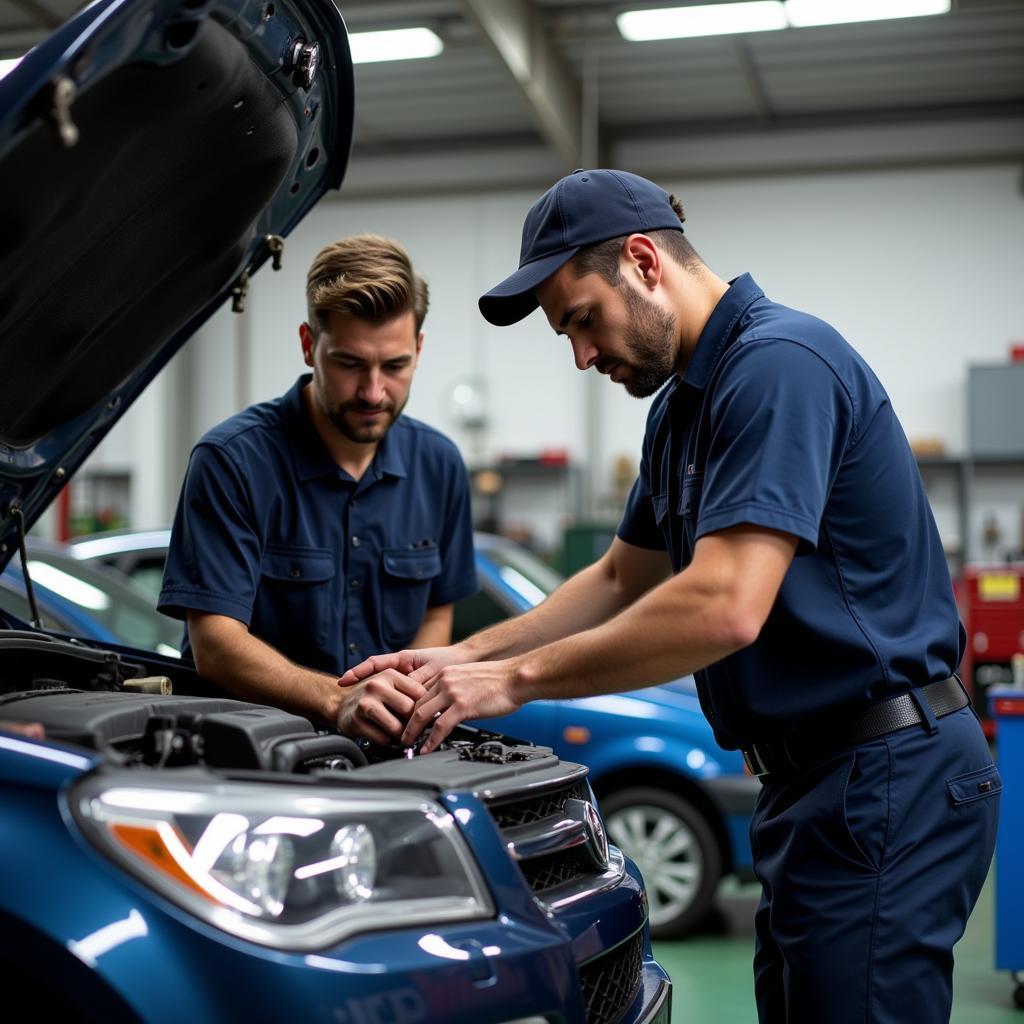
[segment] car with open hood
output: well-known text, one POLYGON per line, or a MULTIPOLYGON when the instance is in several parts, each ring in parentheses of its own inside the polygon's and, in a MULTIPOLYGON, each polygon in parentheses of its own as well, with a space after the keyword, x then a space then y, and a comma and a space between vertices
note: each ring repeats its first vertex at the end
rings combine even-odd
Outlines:
MULTIPOLYGON (((224 1021, 265 1020, 608 1024, 668 1021, 670 984, 650 952, 646 897, 638 869, 608 841, 583 766, 559 760, 549 748, 466 727, 430 755, 358 742, 277 709, 229 699, 177 657, 45 630, 34 623, 0 612, 0 970, 6 1003, 67 1020, 224 1021)), ((332 0, 96 0, 29 54, 0 84, 0 216, 0 330, 6 367, 0 379, 0 570, 20 551, 27 599, 33 605, 25 536, 59 490, 178 348, 232 295, 240 303, 260 267, 281 257, 284 240, 325 191, 340 185, 348 157, 353 119, 353 74, 344 23, 332 0)))
MULTIPOLYGON (((508 717, 480 723, 551 747, 559 756, 588 765, 590 784, 599 796, 610 838, 641 867, 648 896, 652 937, 678 940, 699 926, 712 905, 722 877, 753 881, 749 825, 761 783, 747 772, 740 751, 721 749, 702 711, 692 675, 661 685, 619 694, 529 702, 508 717)), ((455 603, 453 633, 455 641, 538 605, 561 583, 563 577, 525 547, 505 537, 477 531, 474 536, 476 573, 481 589, 455 603)), ((116 570, 109 582, 125 575, 151 595, 150 617, 162 618, 152 607, 159 593, 170 533, 169 529, 111 531, 78 538, 67 547, 66 560, 79 563, 83 572, 101 566, 116 570)))

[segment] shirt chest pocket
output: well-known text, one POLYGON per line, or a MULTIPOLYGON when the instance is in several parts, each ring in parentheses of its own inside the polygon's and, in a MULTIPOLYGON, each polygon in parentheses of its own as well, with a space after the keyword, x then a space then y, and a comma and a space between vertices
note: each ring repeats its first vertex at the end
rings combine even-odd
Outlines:
POLYGON ((435 543, 428 546, 387 548, 382 551, 382 634, 386 644, 392 651, 409 645, 421 625, 426 612, 433 581, 440 575, 442 567, 441 556, 435 543))
POLYGON ((330 629, 334 584, 337 568, 333 553, 327 549, 267 544, 260 566, 261 580, 254 613, 253 632, 293 657, 296 643, 305 649, 311 639, 320 647, 327 643, 330 629))
POLYGON ((681 487, 678 512, 684 519, 694 521, 698 518, 701 502, 703 482, 703 472, 685 474, 681 487))

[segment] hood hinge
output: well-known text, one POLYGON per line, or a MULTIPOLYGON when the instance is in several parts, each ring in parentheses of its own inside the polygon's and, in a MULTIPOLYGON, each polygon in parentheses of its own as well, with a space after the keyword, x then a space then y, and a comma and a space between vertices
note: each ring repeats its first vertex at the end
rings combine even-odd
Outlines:
MULTIPOLYGON (((231 291, 232 299, 232 310, 235 314, 244 312, 250 279, 250 268, 246 268, 238 278, 231 291)), ((281 269, 285 241, 282 236, 269 234, 264 237, 264 243, 272 262, 273 271, 277 271, 281 269)))
POLYGON ((62 76, 53 81, 52 102, 50 113, 51 119, 59 141, 66 148, 71 148, 77 144, 81 135, 71 116, 71 105, 77 94, 75 83, 68 77, 62 76))

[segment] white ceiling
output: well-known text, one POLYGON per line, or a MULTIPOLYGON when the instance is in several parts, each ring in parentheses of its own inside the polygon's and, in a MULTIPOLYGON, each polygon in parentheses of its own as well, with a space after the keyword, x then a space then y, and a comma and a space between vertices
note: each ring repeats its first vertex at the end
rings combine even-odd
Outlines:
MULTIPOLYGON (((618 36, 614 16, 626 7, 667 5, 586 0, 516 0, 510 5, 532 17, 552 58, 580 96, 599 145, 591 150, 598 158, 634 138, 787 130, 816 125, 831 127, 929 120, 1016 118, 1024 113, 1024 0, 954 0, 954 11, 943 16, 698 39, 630 43, 618 36)), ((351 31, 426 24, 440 34, 446 47, 437 59, 358 65, 355 153, 370 156, 458 151, 459 147, 526 146, 553 139, 539 128, 538 112, 469 12, 474 0, 338 0, 351 31)), ((0 0, 0 57, 18 55, 81 5, 77 0, 0 0)), ((511 0, 489 0, 500 7, 511 0)))

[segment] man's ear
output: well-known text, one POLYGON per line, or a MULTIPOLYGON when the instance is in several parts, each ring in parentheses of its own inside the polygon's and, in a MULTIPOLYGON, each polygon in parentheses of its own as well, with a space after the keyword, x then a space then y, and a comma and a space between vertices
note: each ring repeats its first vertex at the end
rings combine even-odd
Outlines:
POLYGON ((308 366, 313 366, 313 352, 316 342, 316 337, 308 323, 304 322, 299 325, 299 335, 305 364, 308 366))
POLYGON ((650 237, 644 234, 636 233, 628 237, 623 244, 621 261, 624 265, 620 268, 623 274, 628 277, 638 276, 646 287, 652 288, 659 284, 663 269, 658 248, 650 237))
POLYGON ((415 351, 417 362, 421 352, 423 344, 424 339, 424 335, 422 331, 420 331, 417 337, 416 343, 416 347, 415 351))

